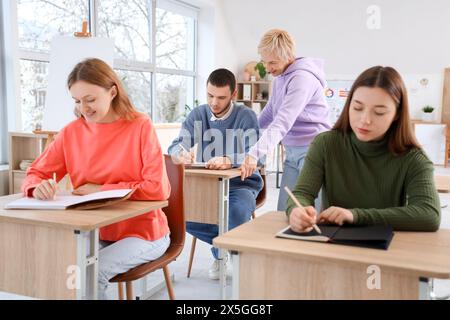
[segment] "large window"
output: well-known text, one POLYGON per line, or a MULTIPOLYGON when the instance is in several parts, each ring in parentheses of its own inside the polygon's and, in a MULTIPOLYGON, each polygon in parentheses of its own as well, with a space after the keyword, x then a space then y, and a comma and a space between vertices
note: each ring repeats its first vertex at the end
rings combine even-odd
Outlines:
POLYGON ((94 36, 114 38, 115 43, 115 53, 114 68, 119 75, 137 109, 150 115, 154 122, 178 122, 185 116, 186 105, 192 106, 195 99, 196 65, 196 9, 183 3, 172 0, 17 0, 17 13, 20 77, 20 84, 22 131, 32 131, 42 120, 46 94, 51 39, 56 35, 65 35, 72 36, 74 31, 79 31, 82 19, 88 20, 94 36))
POLYGON ((156 76, 156 111, 154 115, 155 121, 160 122, 181 122, 187 116, 186 111, 193 107, 194 78, 185 76, 165 74, 158 73, 156 76))

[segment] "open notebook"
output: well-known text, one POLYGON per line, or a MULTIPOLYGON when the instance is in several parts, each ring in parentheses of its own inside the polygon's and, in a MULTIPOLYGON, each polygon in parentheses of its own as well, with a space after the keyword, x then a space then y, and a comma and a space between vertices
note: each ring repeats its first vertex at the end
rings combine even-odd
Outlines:
POLYGON ((391 226, 378 225, 366 226, 362 226, 346 225, 342 226, 328 225, 319 225, 322 234, 318 234, 314 229, 312 231, 304 233, 298 233, 292 230, 289 226, 280 231, 275 235, 278 237, 310 241, 326 242, 330 243, 379 249, 387 250, 393 237, 393 230, 391 226))
POLYGON ((134 191, 134 189, 118 189, 112 190, 98 192, 82 196, 67 194, 57 194, 54 200, 40 200, 33 198, 26 198, 26 197, 18 199, 6 204, 5 209, 33 209, 38 210, 42 209, 49 210, 80 209, 90 209, 107 206, 128 199, 134 191))

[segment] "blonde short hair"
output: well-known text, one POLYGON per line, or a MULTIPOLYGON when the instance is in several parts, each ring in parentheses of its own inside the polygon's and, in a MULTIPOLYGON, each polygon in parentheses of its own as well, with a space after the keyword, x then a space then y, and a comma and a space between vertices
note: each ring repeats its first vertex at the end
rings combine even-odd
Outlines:
POLYGON ((295 41, 288 32, 283 30, 277 29, 273 29, 264 34, 258 46, 258 53, 260 54, 263 52, 274 54, 280 59, 285 61, 289 61, 295 59, 295 41))

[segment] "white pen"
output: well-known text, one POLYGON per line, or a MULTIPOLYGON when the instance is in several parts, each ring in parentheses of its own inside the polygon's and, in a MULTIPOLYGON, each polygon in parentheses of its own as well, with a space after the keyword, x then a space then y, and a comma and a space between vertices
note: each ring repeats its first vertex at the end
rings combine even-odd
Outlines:
POLYGON ((184 149, 182 150, 188 153, 190 152, 188 151, 187 151, 185 147, 181 144, 178 145, 182 148, 180 149, 184 149))
POLYGON ((181 144, 178 145, 182 148, 182 151, 183 149, 186 153, 190 154, 191 157, 191 161, 194 161, 194 159, 192 159, 193 157, 193 153, 190 151, 186 150, 186 148, 181 144))

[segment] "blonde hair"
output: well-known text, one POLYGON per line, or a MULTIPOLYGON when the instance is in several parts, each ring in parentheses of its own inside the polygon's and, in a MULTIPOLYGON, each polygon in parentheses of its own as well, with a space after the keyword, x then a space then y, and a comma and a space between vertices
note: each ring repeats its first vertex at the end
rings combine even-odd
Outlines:
MULTIPOLYGON (((68 76, 67 83, 69 90, 74 83, 78 81, 83 81, 91 84, 96 85, 108 90, 115 86, 117 90, 117 94, 112 101, 111 106, 116 113, 122 118, 128 120, 133 120, 143 115, 135 109, 128 96, 122 84, 114 70, 106 63, 99 59, 91 58, 83 61, 77 64, 68 76)), ((83 115, 75 108, 74 113, 79 118, 83 115)))
POLYGON ((283 30, 277 29, 272 29, 264 34, 258 46, 258 53, 260 54, 264 52, 274 54, 280 59, 286 61, 290 61, 295 59, 295 41, 288 32, 283 30))

